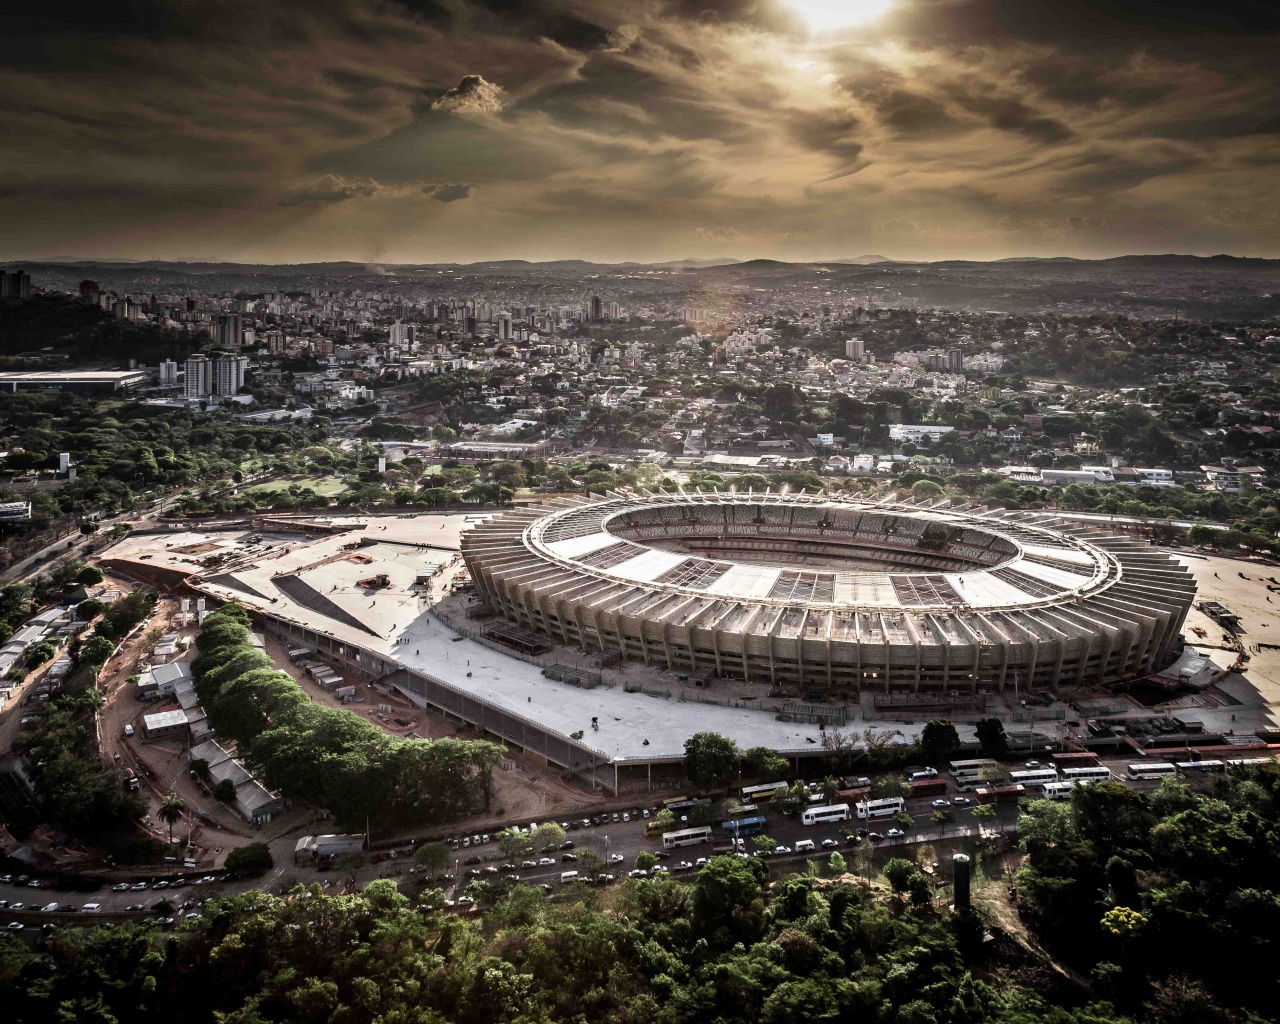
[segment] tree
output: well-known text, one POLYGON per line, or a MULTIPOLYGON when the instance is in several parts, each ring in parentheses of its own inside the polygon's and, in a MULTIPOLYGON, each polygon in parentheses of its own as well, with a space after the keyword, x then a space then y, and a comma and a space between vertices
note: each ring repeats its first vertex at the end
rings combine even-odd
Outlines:
POLYGON ((214 786, 213 793, 214 797, 221 802, 226 803, 232 803, 236 797, 236 787, 234 782, 230 779, 222 779, 214 786))
POLYGON ((638 870, 648 871, 658 864, 658 859, 651 851, 642 851, 635 857, 635 865, 638 870))
POLYGON ((513 861, 531 842, 531 837, 516 826, 502 830, 496 837, 498 847, 504 857, 513 861))
POLYGON ((972 808, 971 813, 973 818, 982 822, 988 822, 995 819, 997 815, 997 811, 994 804, 978 804, 972 808))
POLYGON ((729 945, 736 942, 752 943, 757 939, 761 930, 764 905, 759 870, 767 875, 767 869, 759 860, 717 855, 698 874, 691 900, 691 920, 696 933, 719 945, 729 945))
POLYGON ((791 768, 787 760, 770 747, 753 747, 746 751, 744 756, 747 764, 748 770, 753 777, 765 782, 777 781, 785 777, 791 768))
POLYGON ((760 853, 766 856, 771 855, 776 849, 778 845, 778 841, 766 835, 756 835, 752 840, 755 847, 760 853))
POLYGON ((847 869, 846 861, 842 854, 838 851, 833 851, 830 856, 828 862, 828 869, 831 874, 836 875, 840 875, 845 873, 847 869))
POLYGON ((274 862, 268 846, 261 842, 255 842, 232 850, 227 856, 225 864, 228 871, 239 872, 250 875, 260 875, 273 868, 274 862))
POLYGON ((553 822, 547 822, 540 825, 531 833, 529 841, 537 848, 552 846, 558 847, 564 843, 566 838, 565 830, 558 824, 553 822))
POLYGON ((184 801, 175 793, 169 793, 162 800, 157 811, 158 817, 168 825, 170 847, 173 843, 173 828, 175 823, 181 820, 185 807, 184 801))
POLYGON ((662 832, 671 831, 675 829, 677 822, 677 818, 674 812, 665 807, 657 812, 653 819, 653 824, 656 830, 662 832))
POLYGON ((696 785, 723 785, 736 775, 739 769, 741 755, 736 745, 730 740, 711 731, 693 734, 685 743, 684 766, 686 777, 696 785))
POLYGON ((415 863, 426 870, 428 874, 434 874, 447 866, 452 857, 452 851, 444 842, 427 842, 418 847, 414 855, 415 863))
POLYGON ((978 720, 975 726, 976 735, 981 747, 981 751, 984 757, 991 758, 999 758, 1005 756, 1008 751, 1008 738, 1002 721, 997 718, 990 717, 978 720))
POLYGON ((111 641, 101 636, 92 636, 80 646, 76 659, 79 666, 86 666, 96 673, 109 660, 115 649, 111 641))
POLYGON ((930 720, 922 729, 919 745, 923 759, 930 764, 939 764, 950 759, 960 746, 959 736, 954 724, 946 720, 930 720))
POLYGON ((870 790, 870 796, 875 799, 892 798, 906 798, 910 796, 911 788, 909 784, 900 777, 889 775, 881 775, 873 778, 870 790))
POLYGON ((887 861, 881 869, 881 873, 895 892, 905 892, 908 888, 913 877, 919 873, 915 864, 905 858, 895 857, 887 861))
POLYGON ((90 565, 86 565, 76 574, 75 581, 80 584, 87 586, 101 584, 105 578, 103 571, 98 567, 90 565))

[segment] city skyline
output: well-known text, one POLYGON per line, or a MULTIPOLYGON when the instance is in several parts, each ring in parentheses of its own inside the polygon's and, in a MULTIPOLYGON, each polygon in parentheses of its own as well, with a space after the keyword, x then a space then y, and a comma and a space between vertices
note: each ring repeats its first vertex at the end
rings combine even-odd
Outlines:
POLYGON ((20 12, 0 19, 0 81, 10 99, 2 114, 6 260, 73 257, 293 263, 332 260, 390 263, 581 259, 604 263, 720 258, 826 261, 876 254, 899 260, 1104 257, 1148 251, 1280 257, 1280 217, 1269 194, 1280 162, 1280 74, 1274 66, 1280 11, 1264 3, 1046 2, 1039 0, 620 0, 341 0, 324 8, 152 1, 115 13, 20 12))

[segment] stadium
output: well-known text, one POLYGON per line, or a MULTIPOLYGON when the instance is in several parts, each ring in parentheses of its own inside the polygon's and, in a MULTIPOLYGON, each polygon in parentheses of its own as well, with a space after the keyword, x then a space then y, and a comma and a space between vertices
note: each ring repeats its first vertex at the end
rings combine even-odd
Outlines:
POLYGON ((1110 684, 1155 672, 1178 656, 1182 625, 1195 595, 1195 581, 1183 565, 1148 545, 1041 511, 1012 511, 948 502, 874 501, 810 494, 697 492, 565 499, 501 513, 463 534, 462 551, 480 599, 506 620, 562 643, 684 672, 759 682, 816 700, 854 697, 864 691, 996 691, 1110 684))

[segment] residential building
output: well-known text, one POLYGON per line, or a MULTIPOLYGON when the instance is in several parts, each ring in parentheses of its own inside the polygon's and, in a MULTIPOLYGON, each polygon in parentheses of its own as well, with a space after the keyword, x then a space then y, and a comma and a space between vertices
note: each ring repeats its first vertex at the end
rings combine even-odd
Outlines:
POLYGON ((191 356, 186 360, 183 393, 186 398, 204 398, 212 393, 212 370, 211 363, 204 354, 196 354, 191 356))
POLYGON ((159 365, 159 384, 163 387, 173 387, 177 385, 178 381, 178 364, 175 360, 169 359, 163 359, 159 365))
POLYGON ((239 393, 245 382, 245 375, 248 365, 248 358, 244 356, 218 357, 214 365, 214 392, 220 396, 231 396, 239 393))

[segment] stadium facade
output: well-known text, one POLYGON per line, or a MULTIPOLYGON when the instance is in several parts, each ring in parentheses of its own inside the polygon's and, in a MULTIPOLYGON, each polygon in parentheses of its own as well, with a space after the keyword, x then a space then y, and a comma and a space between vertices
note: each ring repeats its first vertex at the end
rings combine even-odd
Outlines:
POLYGON ((687 672, 776 684, 785 690, 836 699, 872 690, 998 691, 1116 683, 1157 671, 1178 655, 1182 625, 1195 595, 1195 580, 1182 564, 1148 545, 1041 511, 1010 511, 956 503, 880 501, 806 494, 699 492, 560 499, 503 513, 463 535, 462 551, 480 597, 506 619, 561 642, 687 672))

